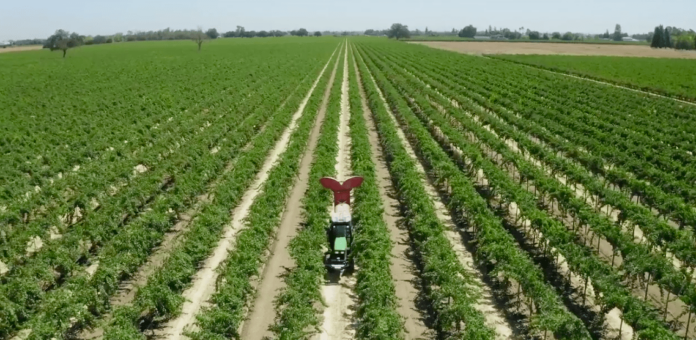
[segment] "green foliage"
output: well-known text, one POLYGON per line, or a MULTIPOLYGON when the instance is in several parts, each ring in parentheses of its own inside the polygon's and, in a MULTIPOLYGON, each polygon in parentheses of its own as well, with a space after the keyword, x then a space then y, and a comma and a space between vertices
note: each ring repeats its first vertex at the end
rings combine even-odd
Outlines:
POLYGON ((219 35, 218 31, 214 28, 211 28, 207 30, 205 34, 211 39, 215 39, 219 37, 219 35))
MULTIPOLYGON (((264 43, 216 45, 204 59, 187 52, 183 43, 168 43, 159 50, 145 44, 94 47, 72 58, 74 65, 66 63, 64 82, 76 70, 75 83, 92 88, 94 83, 86 82, 79 70, 103 58, 117 80, 120 73, 128 80, 117 86, 112 82, 95 95, 94 107, 85 104, 84 110, 94 114, 56 117, 52 112, 63 105, 74 107, 70 100, 84 96, 86 92, 66 89, 65 102, 55 101, 53 107, 40 110, 41 99, 36 99, 34 124, 54 125, 59 129, 63 120, 102 136, 58 134, 55 138, 64 138, 55 151, 44 147, 44 157, 51 156, 53 171, 66 171, 62 179, 49 175, 55 181, 25 201, 12 200, 3 215, 15 227, 4 231, 8 241, 0 244, 3 262, 11 264, 11 271, 4 276, 0 291, 3 301, 0 305, 0 333, 6 335, 26 325, 31 327, 35 338, 61 337, 68 328, 94 325, 94 320, 109 310, 108 297, 116 291, 120 280, 134 273, 177 220, 176 216, 193 208, 198 195, 210 190, 209 184, 216 180, 218 189, 233 196, 215 195, 217 206, 201 206, 202 214, 190 231, 192 251, 202 244, 213 245, 218 237, 215 231, 221 216, 229 216, 229 208, 252 178, 259 162, 266 154, 260 141, 270 143, 274 134, 281 130, 292 112, 274 113, 294 91, 302 91, 297 85, 330 50, 322 43, 310 48, 296 41, 275 53, 267 49, 273 46, 264 43), (92 160, 85 159, 80 149, 74 150, 81 166, 79 172, 71 172, 75 161, 50 155, 72 156, 60 147, 67 144, 79 146, 82 138, 91 138, 92 160), (231 49, 250 57, 229 61, 230 65, 239 65, 239 60, 246 60, 246 67, 211 67, 216 75, 200 74, 200 63, 221 66, 219 56, 231 49), (45 239, 43 248, 31 257, 25 255, 27 240, 35 236, 45 239), (73 210, 80 205, 83 216, 73 225, 60 224, 61 216, 73 210), (46 224, 58 225, 63 238, 51 240, 46 224), (219 178, 226 164, 235 163, 234 177, 219 178), (29 221, 11 218, 15 210, 33 212, 29 221), (100 266, 91 278, 83 274, 86 266, 97 262, 100 266), (149 171, 133 176, 133 166, 144 164, 149 171), (281 62, 283 73, 266 67, 267 62, 281 62), (239 150, 253 139, 254 146, 240 158, 239 150), (124 183, 114 194, 109 195, 110 185, 124 183), (103 133, 98 124, 106 124, 113 135, 103 133), (114 105, 101 116, 99 107, 108 105, 114 105), (99 209, 89 206, 93 198, 100 204, 99 209), (292 64, 298 58, 315 62, 292 64), (131 79, 139 79, 140 88, 132 86, 131 79), (264 127, 265 137, 254 137, 264 127), (249 82, 237 80, 255 74, 249 82), (152 58, 139 58, 140 53, 147 53, 152 58), (91 241, 93 246, 83 247, 84 241, 91 241), (53 268, 58 268, 60 276, 54 276, 53 268), (134 104, 138 106, 138 113, 132 113, 134 104), (186 79, 178 82, 176 74, 186 79), (189 62, 194 55, 198 63, 189 62), (169 66, 178 71, 171 74, 169 66), (216 146, 220 152, 210 152, 216 146), (47 210, 37 210, 44 204, 47 210), (201 92, 190 90, 199 87, 201 92)), ((192 253, 181 252, 175 266, 170 265, 157 280, 169 289, 145 289, 140 310, 166 314, 180 303, 177 298, 197 263, 192 253)), ((28 72, 47 72, 41 69, 15 67, 7 78, 10 86, 21 80, 16 76, 28 72)), ((24 147, 53 142, 44 136, 27 135, 24 147)), ((30 126, 18 119, 11 125, 22 131, 30 126)), ((300 99, 290 98, 286 105, 297 105, 300 99)), ((2 57, 0 63, 13 62, 12 56, 2 57)), ((6 111, 26 103, 4 105, 6 111)), ((196 256, 205 257, 207 253, 196 250, 196 256)), ((14 143, 16 152, 24 150, 14 143)), ((34 159, 36 151, 27 149, 34 159)), ((94 67, 104 70, 98 61, 94 67)))
MULTIPOLYGON (((563 113, 550 115, 546 108, 539 105, 539 94, 526 93, 523 100, 517 90, 497 88, 505 94, 494 102, 490 101, 491 93, 482 86, 489 86, 489 82, 475 81, 471 70, 454 69, 445 65, 432 66, 438 70, 426 76, 421 72, 419 76, 450 98, 454 98, 470 112, 494 112, 517 129, 538 138, 553 149, 544 155, 538 145, 521 142, 522 134, 516 133, 514 139, 552 164, 554 171, 563 171, 569 180, 578 181, 604 203, 620 209, 619 221, 615 224, 596 212, 581 200, 576 200, 571 192, 553 181, 543 180, 541 173, 533 174, 534 167, 522 168, 524 161, 520 159, 510 161, 534 180, 535 186, 560 202, 568 212, 573 212, 582 224, 590 226, 594 232, 607 239, 625 260, 623 268, 629 277, 644 277, 674 294, 678 294, 684 303, 692 306, 696 292, 689 274, 676 269, 662 251, 656 253, 653 247, 664 247, 671 250, 689 269, 694 267, 691 230, 679 232, 654 216, 649 210, 632 202, 632 195, 641 195, 641 202, 678 221, 683 227, 693 225, 694 213, 687 206, 673 203, 685 199, 691 199, 693 191, 675 192, 673 188, 682 189, 690 185, 672 175, 680 165, 667 160, 678 158, 687 163, 692 153, 663 147, 659 153, 666 153, 660 162, 664 172, 652 165, 656 160, 641 159, 637 164, 631 161, 635 156, 623 153, 633 148, 621 142, 628 139, 643 145, 652 143, 636 134, 620 136, 616 130, 609 131, 611 124, 622 124, 636 131, 644 127, 634 124, 640 117, 611 118, 602 110, 609 110, 610 106, 600 106, 582 117, 565 108, 581 105, 567 88, 559 89, 561 82, 553 82, 560 96, 545 92, 544 98, 555 98, 544 102, 548 109, 563 113), (627 220, 640 225, 649 243, 634 243, 632 234, 622 231, 621 223, 627 220), (582 128, 578 122, 588 118, 588 124, 597 124, 601 118, 607 122, 595 126, 607 132, 605 140, 594 131, 582 128), (564 153, 586 169, 579 168, 551 157, 556 152, 564 153), (622 191, 607 188, 607 183, 600 183, 594 176, 601 176, 620 186, 622 191), (659 188, 647 190, 643 180, 658 184, 659 188), (612 159, 613 168, 603 165, 603 159, 612 159), (468 105, 470 99, 484 108, 480 109, 468 105), (431 79, 433 74, 443 84, 437 85, 431 79), (579 151, 580 146, 588 150, 593 150, 593 154, 579 151), (631 196, 625 197, 625 192, 632 192, 631 196), (563 104, 555 102, 567 98, 563 104), (515 115, 509 109, 514 107, 515 115)), ((615 289, 616 284, 610 284, 611 294, 604 292, 603 303, 616 303, 624 312, 624 318, 638 329, 642 338, 673 338, 674 334, 665 331, 657 312, 641 304, 628 294, 615 289)), ((645 100, 659 102, 667 107, 667 113, 677 119, 684 106, 667 100, 653 97, 645 100)), ((496 132, 504 136, 512 136, 509 127, 506 134, 499 121, 496 125, 489 117, 486 122, 496 127, 496 132)), ((612 115, 621 115, 623 110, 634 113, 636 109, 622 107, 622 111, 612 110, 612 115)), ((652 119, 641 124, 663 125, 662 121, 652 119)), ((614 96, 633 96, 630 92, 615 91, 614 96)), ((509 67, 504 73, 510 78, 515 69, 509 67)), ((438 63, 434 55, 425 58, 432 63, 438 63)), ((501 143, 496 149, 504 154, 501 143)), ((488 174, 496 172, 492 168, 484 172, 488 174)), ((586 83, 572 83, 573 86, 581 86, 586 83)), ((645 115, 652 116, 656 111, 651 111, 645 115)), ((467 127, 474 123, 461 122, 467 127)), ((624 105, 636 101, 622 101, 624 105)), ((654 138, 665 138, 655 133, 654 138)), ((601 101, 602 95, 593 97, 601 101)), ((416 66, 429 68, 422 63, 416 66)), ((589 84, 582 91, 591 89, 589 84)), ((645 129, 657 129, 654 125, 645 129)), ((544 235, 553 235, 545 230, 544 235)))
POLYGON ((390 267, 392 246, 387 226, 383 218, 383 204, 376 175, 376 167, 373 161, 378 156, 372 154, 371 146, 361 100, 361 84, 358 79, 357 65, 354 54, 350 60, 349 91, 351 114, 350 122, 351 144, 351 159, 354 173, 364 178, 364 184, 354 192, 353 215, 356 221, 356 232, 354 244, 355 262, 360 269, 357 274, 357 291, 359 302, 357 314, 359 320, 356 337, 360 339, 403 339, 403 322, 396 309, 399 303, 395 296, 395 288, 390 267))
MULTIPOLYGON (((329 208, 332 202, 332 193, 321 185, 319 179, 323 177, 334 177, 338 147, 337 142, 340 118, 340 103, 345 45, 341 45, 336 56, 336 73, 332 83, 327 84, 330 92, 320 137, 313 155, 308 181, 308 189, 302 201, 303 209, 304 227, 290 243, 290 254, 296 265, 285 278, 286 288, 279 293, 276 299, 276 320, 271 329, 279 339, 305 339, 320 331, 320 311, 316 307, 322 303, 321 289, 326 271, 323 261, 324 255, 322 250, 328 247, 326 235, 326 229, 330 220, 329 208)), ((320 97, 323 97, 323 90, 320 97)))
MULTIPOLYGON (((561 223, 555 220, 537 207, 546 205, 543 195, 547 195, 557 200, 564 211, 571 212, 580 218, 580 223, 589 225, 597 232, 608 236, 629 262, 641 258, 651 258, 650 262, 663 263, 658 266, 669 266, 644 250, 640 255, 632 254, 636 249, 631 236, 618 236, 610 220, 598 216, 590 205, 575 197, 572 189, 545 174, 542 170, 517 153, 512 152, 506 144, 491 132, 481 127, 463 112, 472 112, 497 128, 502 125, 483 109, 464 101, 447 86, 429 78, 427 82, 449 96, 454 96, 467 107, 457 108, 433 90, 427 88, 423 91, 447 110, 448 115, 443 115, 422 95, 412 89, 423 86, 415 76, 403 72, 403 77, 409 77, 410 82, 396 75, 391 76, 393 83, 401 88, 405 95, 414 98, 412 108, 423 124, 429 127, 431 134, 446 150, 451 149, 447 143, 452 143, 462 152, 461 156, 451 152, 450 156, 455 159, 461 158, 472 160, 469 166, 459 165, 473 177, 480 168, 486 174, 489 186, 503 197, 509 203, 514 201, 524 217, 531 221, 531 227, 543 233, 543 239, 556 249, 549 252, 548 258, 552 259, 561 253, 573 271, 592 278, 594 288, 603 294, 599 302, 603 311, 616 307, 624 311, 625 317, 630 324, 638 327, 642 333, 657 335, 662 339, 675 338, 675 335, 662 326, 658 311, 633 295, 631 291, 621 286, 622 277, 619 272, 593 254, 589 246, 575 244, 574 230, 570 231, 561 223), (521 177, 518 183, 500 167, 502 163, 495 157, 487 156, 484 145, 495 150, 505 163, 514 164, 521 177), (532 181, 540 192, 537 196, 523 188, 522 181, 532 181), (481 143, 472 143, 465 137, 465 133, 473 133, 481 143)), ((623 206, 628 212, 639 208, 626 198, 623 206)), ((583 184, 598 189, 604 187, 598 183, 593 184, 587 181, 594 178, 590 176, 583 184)), ((508 137, 513 129, 495 130, 508 137)), ((515 140, 526 139, 525 135, 517 132, 515 140)), ((403 65, 405 61, 397 57, 393 62, 403 65)), ((645 224, 647 231, 655 220, 645 224)), ((546 153, 546 157, 555 157, 554 153, 546 153)), ((672 229, 664 223, 665 231, 672 229)), ((640 221, 634 215, 631 221, 640 221)), ((538 152, 544 149, 531 147, 538 152)), ((528 139, 524 146, 531 146, 528 139)), ((419 66, 409 65, 414 72, 413 68, 419 66)), ((519 219, 518 215, 509 217, 519 219)))
POLYGON ((616 24, 615 30, 613 34, 612 39, 615 41, 621 41, 623 36, 621 26, 618 24, 616 24))
POLYGON ((394 38, 394 39, 398 40, 411 37, 410 36, 410 32, 408 28, 408 26, 398 23, 394 23, 387 32, 387 36, 390 38, 394 38))
POLYGON ((464 38, 473 38, 476 34, 476 28, 472 25, 468 25, 461 30, 459 31, 458 36, 464 38))
POLYGON ((686 99, 692 101, 696 100, 696 60, 690 59, 644 58, 628 57, 590 56, 530 55, 506 55, 494 57, 517 62, 532 65, 556 71, 578 75, 664 95, 686 99))
MULTIPOLYGON (((395 97, 386 80, 369 62, 361 57, 359 61, 362 84, 367 94, 370 109, 374 117, 393 180, 398 191, 399 199, 405 207, 402 212, 408 221, 407 225, 420 259, 421 276, 425 283, 424 291, 431 305, 430 309, 436 316, 436 329, 443 338, 468 339, 494 339, 494 331, 484 324, 484 316, 472 306, 479 297, 476 291, 468 288, 475 284, 469 272, 463 268, 443 233, 444 227, 436 215, 433 203, 423 186, 422 180, 413 160, 403 147, 379 94, 380 88, 384 92, 392 111, 401 113, 404 108, 403 103, 395 97), (370 75, 374 76, 377 84, 371 79, 370 75)), ((360 47, 360 55, 365 55, 360 47)))
POLYGON ((260 192, 254 201, 245 220, 245 227, 236 238, 234 250, 229 253, 221 271, 221 279, 216 288, 216 293, 211 297, 212 305, 197 316, 198 330, 190 335, 192 339, 217 339, 239 337, 238 330, 245 317, 245 309, 254 295, 253 282, 248 278, 261 275, 259 271, 264 259, 264 253, 269 247, 276 229, 281 222, 282 213, 300 167, 299 164, 309 141, 310 132, 315 124, 318 109, 329 72, 325 72, 314 91, 298 123, 297 128, 292 134, 287 148, 271 171, 260 192))

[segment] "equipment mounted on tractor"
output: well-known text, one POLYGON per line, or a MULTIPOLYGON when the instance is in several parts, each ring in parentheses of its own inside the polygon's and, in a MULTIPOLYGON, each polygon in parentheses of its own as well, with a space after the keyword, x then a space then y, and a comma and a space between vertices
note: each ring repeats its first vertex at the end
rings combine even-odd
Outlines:
POLYGON ((321 184, 326 188, 332 190, 334 194, 334 204, 327 232, 327 236, 330 249, 325 254, 324 261, 326 268, 330 271, 338 271, 341 275, 345 269, 353 267, 353 262, 351 254, 353 237, 353 227, 350 206, 350 193, 352 189, 360 186, 363 181, 363 177, 353 177, 341 183, 337 179, 325 177, 320 179, 321 184))

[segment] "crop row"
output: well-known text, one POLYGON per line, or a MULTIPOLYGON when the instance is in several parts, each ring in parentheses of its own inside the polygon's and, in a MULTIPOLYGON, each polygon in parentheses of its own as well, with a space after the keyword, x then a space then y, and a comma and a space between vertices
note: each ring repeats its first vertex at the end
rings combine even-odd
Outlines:
MULTIPOLYGON (((554 181, 539 181, 536 186, 561 203, 564 209, 574 213, 582 225, 588 225, 594 231, 608 240, 627 263, 624 266, 631 277, 640 278, 648 283, 653 282, 658 284, 669 292, 680 296, 687 305, 692 305, 694 290, 690 272, 681 271, 674 267, 664 255, 664 250, 669 250, 673 251, 676 255, 692 268, 693 248, 689 246, 690 233, 675 229, 658 220, 645 209, 614 193, 612 201, 605 198, 605 202, 615 203, 622 208, 627 208, 620 213, 620 219, 616 225, 606 218, 594 212, 593 208, 587 205, 584 200, 577 199, 572 190, 554 181), (634 244, 633 235, 622 232, 621 222, 628 217, 639 224, 649 238, 649 244, 634 244), (644 279, 645 274, 649 275, 648 280, 644 279), (663 250, 655 249, 658 245, 663 250)), ((592 177, 585 174, 583 184, 597 192, 608 190, 595 181, 591 181, 592 177)), ((436 86, 439 90, 459 98, 457 94, 443 86, 436 86)), ((460 99, 460 105, 467 105, 467 101, 460 99)), ((425 80, 430 75, 419 74, 425 80)), ((471 112, 480 112, 474 108, 471 112)), ((546 158, 552 157, 548 152, 546 158)), ((428 84, 436 84, 428 80, 428 84)), ((412 65, 415 73, 417 68, 412 65)), ((536 152, 540 152, 538 146, 536 152)))
MULTIPOLYGON (((475 260, 487 262, 492 268, 491 275, 503 277, 507 281, 514 280, 520 284, 524 294, 532 299, 531 310, 535 312, 531 325, 539 330, 553 332, 557 338, 576 339, 586 339, 590 337, 588 331, 579 319, 567 310, 553 288, 545 280, 543 273, 523 251, 518 248, 514 239, 503 226, 502 222, 489 209, 485 200, 479 195, 470 179, 465 176, 457 166, 433 139, 427 129, 422 126, 399 93, 368 57, 367 60, 370 69, 390 105, 392 111, 402 123, 402 127, 419 155, 427 165, 436 182, 446 186, 449 194, 449 208, 453 211, 455 216, 473 227, 473 233, 478 243, 475 260)), ((450 246, 440 245, 443 249, 450 246)))
POLYGON ((391 94, 382 87, 384 79, 370 70, 362 56, 358 59, 362 85, 366 92, 370 109, 377 124, 377 128, 391 175, 394 182, 399 200, 403 204, 402 212, 407 220, 409 233, 420 262, 421 276, 425 283, 424 292, 430 304, 430 311, 437 319, 436 330, 445 338, 465 338, 494 339, 494 331, 486 326, 484 317, 474 306, 478 298, 476 291, 470 288, 475 285, 470 274, 463 268, 443 233, 445 226, 439 221, 433 204, 423 185, 421 176, 416 168, 415 161, 408 155, 397 134, 397 130, 382 99, 381 92, 385 92, 386 100, 393 104, 391 94))
MULTIPOLYGON (((390 68, 382 63, 381 68, 390 74, 393 83, 401 88, 405 95, 413 98, 412 107, 424 124, 431 125, 431 134, 437 138, 437 132, 444 133, 443 138, 439 138, 443 148, 448 148, 450 143, 458 148, 461 157, 470 160, 471 164, 466 171, 473 176, 481 168, 488 178, 488 185, 509 204, 513 202, 520 210, 523 216, 531 222, 531 227, 538 230, 544 235, 541 243, 546 247, 554 247, 548 257, 553 258, 558 253, 562 254, 573 271, 581 273, 585 280, 591 279, 596 291, 601 292, 600 302, 605 312, 614 307, 619 307, 627 321, 644 337, 665 339, 675 337, 664 328, 656 310, 649 305, 635 297, 629 290, 623 287, 620 274, 608 264, 603 262, 584 245, 580 246, 576 235, 562 224, 537 208, 537 204, 544 204, 543 194, 538 198, 522 187, 522 182, 531 182, 545 194, 562 192, 562 195, 549 195, 561 203, 562 209, 573 210, 568 208, 568 200, 572 201, 574 196, 554 179, 551 179, 535 166, 516 154, 510 152, 506 145, 493 137, 492 133, 478 126, 470 119, 456 111, 449 101, 443 100, 439 104, 447 107, 447 111, 452 113, 458 126, 464 127, 473 133, 478 140, 493 148, 502 159, 496 164, 484 156, 485 150, 469 142, 462 131, 457 131, 420 92, 428 92, 432 99, 437 94, 432 90, 421 88, 422 84, 414 80, 409 84, 400 76, 394 74, 390 68), (519 184, 499 167, 502 165, 508 165, 518 171, 521 177, 519 184)), ((587 211, 588 207, 581 207, 582 211, 587 211)), ((575 206, 584 204, 575 201, 575 206)))
MULTIPOLYGON (((262 96, 255 96, 250 101, 240 100, 230 108, 224 107, 213 108, 211 113, 199 112, 184 115, 200 116, 206 123, 196 124, 190 121, 191 128, 167 133, 166 138, 154 141, 154 145, 144 152, 127 154, 120 157, 115 153, 112 163, 105 160, 94 162, 69 178, 49 188, 57 190, 37 200, 46 215, 39 218, 33 218, 13 226, 6 233, 7 242, 0 247, 0 259, 11 265, 22 262, 26 256, 26 244, 37 236, 46 241, 51 239, 51 233, 57 233, 64 237, 79 229, 78 223, 90 223, 110 210, 127 209, 126 203, 137 206, 143 204, 161 188, 157 186, 145 186, 144 182, 153 177, 162 176, 161 169, 172 174, 171 159, 176 160, 181 153, 179 149, 186 149, 188 144, 205 142, 205 146, 218 145, 229 129, 235 127, 225 123, 231 112, 235 115, 245 116, 261 103, 262 96), (134 173, 133 167, 138 164, 145 167, 148 173, 140 174, 134 173), (128 195, 133 195, 134 187, 140 203, 129 202, 128 195), (130 184, 127 189, 123 187, 130 184)), ((276 86, 262 86, 258 88, 249 88, 246 92, 255 90, 265 93, 276 86)), ((20 207, 20 211, 32 211, 37 206, 20 207)), ((51 241, 52 246, 61 246, 62 240, 51 241)))
POLYGON ((341 110, 340 103, 341 87, 343 76, 344 54, 346 49, 346 43, 341 48, 335 67, 335 76, 327 91, 330 90, 326 108, 326 112, 308 178, 308 188, 302 200, 304 222, 296 237, 289 242, 289 253, 295 263, 295 267, 290 270, 284 279, 285 287, 278 294, 275 303, 277 313, 275 324, 270 327, 279 339, 302 339, 319 330, 319 320, 316 307, 322 303, 321 288, 326 270, 323 263, 324 255, 322 250, 328 248, 326 237, 326 227, 330 220, 329 208, 332 202, 332 192, 323 188, 318 179, 324 177, 334 177, 336 173, 335 165, 339 147, 337 143, 341 110))
MULTIPOLYGON (((520 130, 542 140, 556 151, 560 151, 577 161, 588 169, 594 174, 602 176, 611 183, 618 184, 620 191, 607 196, 606 202, 621 209, 627 218, 644 228, 648 228, 648 233, 653 223, 660 233, 650 236, 655 240, 655 244, 670 250, 688 267, 693 268, 694 263, 693 248, 686 245, 693 239, 691 231, 674 230, 663 221, 652 216, 651 212, 637 204, 631 204, 630 196, 637 195, 652 206, 658 208, 661 214, 673 217, 682 222, 682 226, 689 225, 696 215, 692 207, 679 202, 678 198, 666 194, 656 187, 634 178, 627 172, 614 167, 607 167, 601 159, 579 149, 576 145, 555 136, 547 128, 555 123, 546 125, 524 119, 510 112, 506 108, 496 104, 470 91, 473 87, 470 83, 465 87, 459 84, 454 77, 449 80, 442 70, 433 70, 424 63, 417 66, 411 65, 417 69, 421 68, 430 72, 428 76, 418 75, 425 78, 435 79, 445 85, 443 91, 451 98, 456 98, 461 104, 468 100, 461 100, 463 92, 473 99, 475 103, 493 111, 503 119, 520 130), (653 205, 652 201, 659 201, 659 205, 653 205)), ((602 191, 606 191, 607 183, 603 183, 604 190, 599 189, 594 185, 587 182, 582 184, 593 190, 595 194, 600 195, 602 191)))
MULTIPOLYGON (((613 103, 604 107, 586 109, 589 99, 581 100, 568 95, 589 86, 580 86, 576 81, 558 81, 554 83, 563 88, 539 92, 528 93, 522 90, 529 76, 516 69, 519 75, 515 76, 515 67, 504 77, 494 78, 490 75, 462 70, 461 65, 445 58, 433 58, 426 61, 427 67, 446 77, 454 76, 451 80, 482 106, 488 107, 497 112, 502 108, 517 113, 522 117, 538 124, 548 131, 561 137, 591 153, 582 150, 568 151, 569 155, 575 158, 590 170, 610 180, 632 195, 641 197, 645 202, 658 210, 662 216, 669 217, 679 222, 681 226, 696 227, 696 212, 689 204, 696 202, 693 167, 695 160, 693 142, 676 143, 665 138, 675 138, 682 142, 694 136, 685 130, 693 126, 692 117, 681 122, 673 116, 691 108, 652 109, 656 104, 647 99, 648 103, 638 100, 617 106, 613 103), (653 125, 663 121, 669 121, 671 126, 677 126, 684 131, 665 130, 653 133, 653 125), (659 114, 664 115, 663 119, 656 119, 659 114), (618 119, 620 123, 608 123, 618 119)), ((597 94, 593 99, 616 98, 606 94, 597 94)), ((490 72, 497 72, 493 66, 490 72)))
POLYGON ((359 269, 357 276, 357 289, 358 300, 357 317, 358 321, 356 337, 360 339, 400 339, 404 337, 402 319, 396 310, 398 302, 395 297, 395 285, 390 269, 392 246, 387 226, 383 218, 384 210, 376 175, 376 166, 373 160, 375 156, 372 152, 365 118, 363 108, 361 97, 362 86, 358 78, 358 71, 355 56, 352 52, 350 58, 351 63, 349 75, 349 95, 351 112, 350 123, 351 149, 351 162, 354 174, 364 178, 363 184, 354 194, 355 202, 351 204, 356 227, 354 246, 354 260, 359 269))
MULTIPOLYGON (((6 205, 7 200, 14 200, 37 187, 44 189, 60 174, 67 175, 75 165, 84 164, 89 158, 93 161, 111 158, 114 153, 128 153, 136 145, 147 142, 159 131, 150 128, 160 126, 165 128, 170 117, 184 114, 185 110, 198 111, 223 102, 230 97, 208 89, 230 87, 230 79, 239 79, 247 74, 243 67, 236 67, 208 79, 205 85, 193 89, 183 85, 202 80, 191 72, 201 72, 190 64, 161 63, 157 60, 125 58, 109 62, 107 67, 98 63, 89 65, 69 64, 47 69, 49 63, 37 63, 30 67, 4 68, 6 72, 7 98, 24 98, 24 100, 8 100, 2 107, 8 130, 0 144, 3 154, 11 154, 3 164, 2 178, 3 192, 0 205, 6 205), (138 67, 151 67, 156 64, 156 72, 138 67), (101 77, 91 77, 96 71, 101 77)), ((256 54, 259 50, 251 49, 245 53, 256 54)))
MULTIPOLYGON (((124 262, 109 262, 113 257, 95 258, 94 254, 100 255, 102 249, 119 251, 134 246, 146 246, 129 242, 130 233, 146 230, 158 231, 149 236, 149 246, 157 243, 160 235, 175 223, 175 210, 184 209, 224 167, 225 163, 252 137, 268 117, 262 108, 256 108, 255 112, 246 118, 234 134, 228 137, 222 152, 215 154, 209 153, 209 142, 218 140, 232 129, 232 120, 209 129, 211 136, 202 133, 199 139, 192 140, 190 147, 183 148, 174 158, 176 162, 155 173, 147 183, 161 186, 163 176, 169 188, 161 195, 156 197, 137 191, 145 188, 133 188, 129 200, 123 200, 131 207, 125 212, 138 215, 130 220, 118 204, 106 205, 100 210, 109 213, 89 218, 74 227, 76 231, 65 235, 57 242, 50 243, 25 263, 14 268, 4 280, 2 291, 8 303, 3 305, 8 317, 2 319, 11 325, 2 329, 9 332, 37 311, 37 320, 31 322, 36 329, 44 328, 57 332, 65 327, 69 327, 75 322, 61 322, 63 315, 67 321, 74 314, 84 314, 87 321, 91 313, 77 312, 56 313, 66 308, 79 305, 91 306, 93 313, 98 313, 109 294, 98 294, 94 292, 114 292, 120 278, 134 271, 150 250, 142 249, 137 257, 126 257, 124 262), (82 258, 90 262, 101 260, 96 275, 92 278, 84 273, 82 258), (150 201, 149 211, 139 214, 140 200, 150 201), (80 291, 80 298, 72 297, 75 290, 80 291), (89 284, 93 289, 82 289, 89 284)), ((283 94, 288 95, 294 86, 287 84, 285 90, 278 91, 278 99, 268 100, 269 105, 277 104, 283 94)))
MULTIPOLYGON (((165 196, 157 199, 150 210, 136 223, 129 224, 105 249, 106 253, 100 254, 101 262, 95 275, 91 278, 76 275, 74 284, 64 284, 60 289, 50 292, 49 304, 41 309, 36 321, 32 322, 34 333, 64 331, 66 327, 91 325, 93 318, 108 309, 108 297, 117 290, 120 280, 136 270, 145 261, 153 246, 159 242, 162 236, 176 221, 172 208, 184 210, 191 204, 194 197, 206 190, 206 184, 225 168, 225 160, 238 156, 240 150, 259 130, 260 126, 268 117, 267 112, 279 103, 274 100, 269 100, 267 106, 257 107, 254 113, 242 122, 238 134, 227 135, 232 145, 222 148, 220 153, 224 158, 215 157, 205 150, 202 154, 207 156, 197 163, 195 169, 178 178, 177 186, 165 196), (92 313, 86 313, 72 306, 89 306, 92 313), (69 322, 71 317, 76 318, 69 322)), ((238 173, 242 159, 235 159, 234 171, 238 173)), ((289 94, 292 87, 277 92, 280 96, 289 94)))
POLYGON ((230 254, 221 271, 222 283, 217 285, 217 290, 211 299, 212 305, 196 317, 199 330, 190 336, 194 339, 227 338, 239 337, 238 331, 246 315, 246 310, 255 292, 251 278, 259 276, 265 253, 269 246, 275 230, 279 224, 286 201, 298 172, 301 158, 305 152, 308 143, 311 130, 316 123, 317 114, 322 101, 324 90, 328 85, 331 72, 326 72, 317 85, 296 130, 292 134, 289 145, 276 166, 271 171, 267 180, 263 185, 261 193, 255 199, 245 223, 245 227, 236 239, 234 250, 230 254))

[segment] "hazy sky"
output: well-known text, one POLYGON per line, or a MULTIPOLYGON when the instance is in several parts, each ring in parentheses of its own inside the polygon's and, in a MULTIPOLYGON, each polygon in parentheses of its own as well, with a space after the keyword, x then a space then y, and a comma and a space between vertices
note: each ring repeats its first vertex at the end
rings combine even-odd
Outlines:
POLYGON ((501 0, 493 1, 475 0, 404 0, 400 1, 370 0, 335 1, 287 0, 236 1, 224 0, 169 0, 165 1, 129 0, 110 1, 104 0, 6 0, 0 2, 0 41, 12 39, 45 38, 60 28, 85 35, 110 34, 132 30, 191 29, 201 26, 205 29, 213 27, 221 32, 232 30, 239 24, 249 30, 289 30, 303 27, 309 30, 341 30, 360 31, 370 28, 386 28, 395 22, 403 23, 413 29, 449 30, 470 24, 485 30, 489 25, 514 29, 523 27, 544 32, 559 31, 598 33, 613 29, 616 23, 621 24, 624 32, 631 34, 650 31, 659 24, 696 29, 696 0, 672 0, 667 7, 659 6, 656 12, 655 1, 633 0, 529 0, 525 1, 501 0))

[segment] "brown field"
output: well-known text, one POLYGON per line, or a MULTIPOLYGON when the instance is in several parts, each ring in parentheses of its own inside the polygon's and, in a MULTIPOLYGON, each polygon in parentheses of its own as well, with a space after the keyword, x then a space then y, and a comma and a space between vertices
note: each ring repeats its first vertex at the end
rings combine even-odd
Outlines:
POLYGON ((12 52, 16 52, 33 50, 37 50, 42 48, 42 46, 40 45, 30 45, 28 46, 23 46, 0 48, 0 53, 12 52))
POLYGON ((571 43, 538 43, 516 42, 441 42, 433 41, 431 42, 410 42, 408 43, 420 44, 436 48, 454 51, 469 54, 536 54, 543 55, 547 54, 568 55, 585 55, 641 57, 672 58, 696 59, 696 52, 692 51, 684 51, 660 49, 653 49, 648 46, 640 45, 589 44, 571 43))

